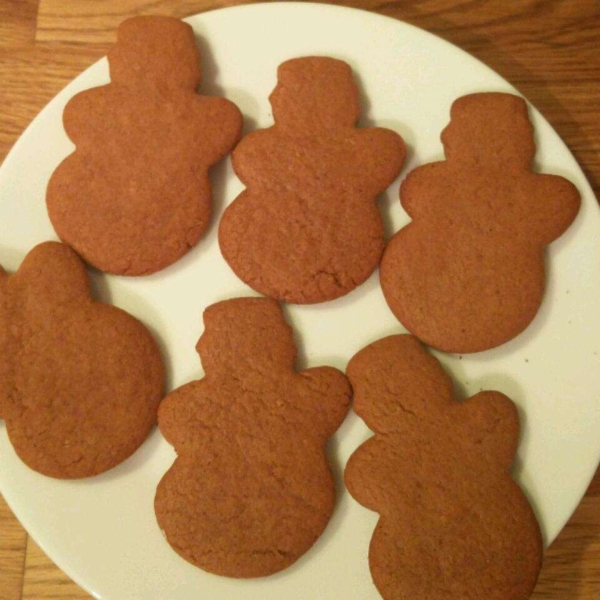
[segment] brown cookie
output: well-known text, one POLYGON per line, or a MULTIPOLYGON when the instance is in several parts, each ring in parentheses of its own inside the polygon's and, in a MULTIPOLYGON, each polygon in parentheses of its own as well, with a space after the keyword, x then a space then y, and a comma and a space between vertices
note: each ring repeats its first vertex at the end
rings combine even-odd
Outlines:
POLYGON ((376 435, 359 447, 349 459, 345 473, 346 486, 356 500, 381 515, 369 548, 369 563, 375 585, 386 600, 422 599, 435 600, 526 600, 533 591, 541 565, 542 543, 540 531, 533 512, 521 490, 511 478, 510 470, 518 445, 519 426, 517 408, 505 395, 494 391, 480 392, 461 404, 453 400, 451 380, 434 357, 428 354, 413 336, 398 335, 382 339, 366 347, 353 357, 348 366, 347 373, 355 392, 354 409, 376 435))
POLYGON ((381 287, 391 310, 404 326, 428 345, 445 351, 466 353, 485 350, 507 342, 523 331, 535 316, 541 303, 545 285, 544 248, 563 233, 573 221, 579 209, 580 197, 575 187, 562 177, 531 172, 535 148, 525 100, 509 94, 483 93, 464 96, 452 104, 450 125, 441 133, 447 161, 424 165, 411 172, 401 186, 401 203, 413 220, 392 238, 385 251, 380 268, 381 287))
POLYGON ((0 270, 0 417, 5 420, 10 440, 19 457, 31 468, 45 475, 58 478, 80 478, 99 474, 124 461, 141 445, 154 425, 163 387, 163 367, 160 352, 151 335, 141 323, 124 311, 92 300, 85 268, 75 253, 62 243, 48 242, 39 245, 29 252, 17 273, 11 276, 0 270))
POLYGON ((275 300, 261 298, 238 298, 211 305, 204 313, 205 330, 196 348, 202 359, 205 377, 182 386, 167 396, 159 408, 159 426, 166 439, 175 447, 178 457, 158 486, 155 502, 157 520, 167 540, 177 553, 196 566, 219 575, 243 578, 266 576, 288 567, 309 549, 323 532, 333 511, 335 496, 334 484, 325 453, 325 444, 341 424, 347 412, 351 390, 343 374, 329 366, 294 372, 296 352, 292 332, 275 300))
POLYGON ((77 149, 60 164, 49 182, 46 200, 51 221, 60 238, 70 245, 89 263, 103 271, 124 275, 144 275, 158 271, 175 262, 196 244, 209 223, 211 196, 208 169, 228 153, 241 134, 242 117, 237 107, 225 98, 201 96, 195 92, 200 80, 199 54, 191 27, 175 18, 146 16, 129 19, 119 27, 118 42, 109 53, 111 84, 82 92, 69 101, 64 111, 64 127, 77 149))
POLYGON ((233 167, 247 188, 225 211, 219 227, 219 242, 223 256, 240 279, 259 292, 279 300, 297 303, 317 303, 345 295, 367 279, 379 263, 384 244, 383 226, 375 198, 390 185, 399 173, 405 157, 405 147, 399 135, 387 129, 377 128, 358 129, 355 125, 359 115, 358 91, 349 66, 342 61, 324 57, 309 57, 286 61, 278 68, 278 84, 270 97, 275 123, 272 127, 246 135, 233 153, 233 167))

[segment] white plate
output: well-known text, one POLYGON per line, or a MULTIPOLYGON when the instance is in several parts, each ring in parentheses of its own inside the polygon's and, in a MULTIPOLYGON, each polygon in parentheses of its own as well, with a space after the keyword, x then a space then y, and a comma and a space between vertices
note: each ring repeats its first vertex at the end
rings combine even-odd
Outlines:
MULTIPOLYGON (((295 566, 271 578, 240 582, 209 575, 181 560, 164 541, 154 519, 153 500, 156 485, 175 457, 157 430, 130 460, 102 476, 78 482, 52 481, 29 470, 17 459, 0 425, 0 490, 22 523, 53 560, 89 592, 105 600, 261 599, 368 600, 379 597, 371 581, 365 557, 377 516, 356 504, 342 488, 335 516, 321 539, 295 566)), ((535 506, 547 544, 556 536, 577 505, 598 463, 600 447, 600 309, 600 212, 592 192, 575 160, 549 124, 532 108, 539 147, 537 158, 540 170, 565 175, 578 186, 584 201, 576 223, 550 248, 548 289, 541 311, 525 333, 497 350, 462 357, 438 354, 466 395, 491 387, 506 392, 520 407, 523 432, 515 473, 535 506)), ((401 133, 411 150, 403 175, 418 164, 442 158, 439 134, 448 121, 449 106, 457 96, 476 91, 514 91, 512 87, 484 65, 441 39, 401 22, 360 11, 324 5, 285 3, 242 6, 188 18, 202 41, 205 92, 222 93, 240 105, 250 128, 269 126, 271 118, 267 97, 275 84, 276 67, 283 59, 319 53, 343 58, 354 67, 366 96, 362 123, 387 126, 401 133)), ((206 306, 224 298, 252 293, 231 272, 218 250, 216 219, 241 188, 228 163, 214 170, 216 217, 207 236, 187 256, 169 269, 145 279, 93 276, 98 294, 149 323, 167 350, 171 387, 202 376, 194 346, 202 330, 201 313, 206 306)), ((61 115, 65 102, 78 91, 108 82, 107 60, 99 61, 63 90, 38 116, 16 144, 0 171, 0 264, 13 271, 33 244, 55 237, 47 217, 44 200, 46 183, 55 166, 73 149, 62 130, 61 115)), ((301 366, 328 364, 344 369, 348 359, 360 348, 381 336, 402 331, 384 302, 375 273, 360 289, 337 301, 311 307, 286 307, 302 350, 301 366)), ((363 423, 351 415, 337 434, 334 453, 338 476, 350 453, 370 435, 363 423)), ((408 221, 398 201, 398 181, 380 203, 391 233, 408 221)))

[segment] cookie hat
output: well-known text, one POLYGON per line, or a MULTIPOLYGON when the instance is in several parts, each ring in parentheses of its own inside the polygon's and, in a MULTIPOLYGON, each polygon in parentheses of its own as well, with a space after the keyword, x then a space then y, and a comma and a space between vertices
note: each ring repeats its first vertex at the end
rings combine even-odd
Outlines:
POLYGON ((118 29, 118 41, 108 53, 110 72, 112 82, 146 87, 158 82, 162 86, 176 88, 198 87, 201 78, 200 57, 195 41, 193 31, 189 25, 180 20, 153 16, 144 16, 125 20, 118 29))
POLYGON ((204 311, 205 330, 197 344, 196 349, 200 356, 207 376, 214 376, 251 368, 278 369, 289 369, 293 367, 296 356, 292 330, 282 317, 280 306, 273 302, 266 302, 262 299, 247 298, 226 300, 210 306, 204 311), (222 334, 231 327, 233 321, 237 327, 236 343, 232 345, 230 336, 222 334), (240 319, 240 303, 244 308, 244 318, 240 319))
POLYGON ((284 129, 299 129, 306 131, 323 128, 332 129, 342 126, 353 127, 361 111, 358 101, 358 91, 349 65, 343 61, 331 58, 304 57, 289 60, 281 64, 278 69, 278 84, 269 97, 275 120, 278 126, 284 129))
POLYGON ((456 100, 451 107, 451 121, 441 134, 441 138, 447 160, 455 161, 483 163, 504 168, 507 164, 520 166, 524 169, 529 169, 535 154, 535 147, 533 135, 533 127, 528 117, 526 102, 521 98, 513 95, 500 93, 466 95, 456 100))

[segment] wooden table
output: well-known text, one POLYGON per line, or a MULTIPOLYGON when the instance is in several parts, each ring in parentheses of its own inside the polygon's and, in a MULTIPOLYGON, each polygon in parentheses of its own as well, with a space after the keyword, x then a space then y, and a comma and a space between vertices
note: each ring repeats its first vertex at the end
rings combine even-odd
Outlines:
MULTIPOLYGON (((549 120, 574 153, 597 193, 600 183, 600 0, 452 0, 400 1, 354 0, 339 3, 368 9, 409 22, 441 36, 462 47, 488 64, 521 90, 549 120)), ((127 16, 143 13, 166 14, 181 17, 217 7, 243 3, 234 1, 196 0, 0 0, 0 161, 35 115, 66 83, 106 52, 115 35, 116 25, 127 16)), ((534 596, 535 600, 597 600, 600 596, 600 476, 598 472, 581 504, 567 526, 546 554, 545 565, 534 596)), ((41 551, 27 535, 0 497, 0 600, 77 600, 91 598, 67 578, 41 551)))

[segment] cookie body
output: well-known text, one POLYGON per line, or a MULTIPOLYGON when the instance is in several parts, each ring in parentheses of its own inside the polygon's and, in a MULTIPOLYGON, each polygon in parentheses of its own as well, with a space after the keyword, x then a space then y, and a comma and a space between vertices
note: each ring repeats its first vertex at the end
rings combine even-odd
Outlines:
POLYGON ((69 101, 64 111, 64 126, 77 149, 62 162, 51 177, 46 196, 49 215, 57 234, 89 263, 102 271, 124 275, 144 275, 160 270, 176 261, 196 244, 208 225, 211 205, 211 191, 207 170, 228 153, 241 134, 242 117, 236 106, 224 98, 200 96, 195 91, 200 81, 199 55, 191 27, 176 19, 164 17, 135 17, 124 22, 119 29, 118 42, 109 53, 111 84, 82 92, 69 101))
POLYGON ((257 577, 269 575, 288 567, 310 548, 322 533, 332 513, 335 500, 334 482, 324 452, 326 440, 337 430, 348 410, 350 387, 342 373, 329 367, 320 367, 296 373, 293 368, 296 353, 292 333, 275 301, 262 298, 240 298, 211 305, 204 313, 205 331, 197 346, 206 374, 204 379, 184 385, 167 396, 159 408, 159 426, 166 439, 175 447, 178 457, 158 486, 155 502, 157 520, 169 544, 186 560, 208 572, 231 577, 257 577))
POLYGON ((233 153, 233 167, 247 188, 225 211, 219 227, 219 242, 223 256, 236 274, 252 288, 275 299, 297 303, 316 303, 343 296, 366 280, 379 263, 384 245, 383 228, 375 197, 389 186, 399 173, 405 157, 404 141, 395 133, 383 128, 358 129, 355 125, 359 114, 358 95, 350 67, 342 61, 324 57, 309 57, 286 61, 278 69, 278 84, 270 98, 275 121, 275 126, 246 135, 233 153))
POLYGON ((426 353, 414 336, 400 335, 382 339, 361 350, 349 363, 347 373, 354 390, 354 409, 376 434, 350 456, 345 473, 347 489, 358 502, 381 515, 369 547, 369 563, 374 583, 385 600, 403 600, 407 598, 424 598, 430 600, 526 600, 533 592, 541 566, 542 540, 536 518, 524 495, 509 474, 518 446, 519 425, 516 407, 505 395, 494 391, 483 391, 460 404, 452 399, 452 382, 434 357, 426 353))
POLYGON ((130 456, 143 443, 155 422, 163 388, 163 364, 157 345, 145 327, 124 311, 92 300, 85 268, 74 252, 63 244, 49 242, 37 246, 28 254, 17 273, 11 276, 0 272, 0 347, 3 353, 0 388, 0 416, 6 423, 10 440, 17 454, 31 468, 45 475, 58 478, 79 478, 99 474, 115 466, 130 456))
POLYGON ((525 101, 509 94, 486 93, 462 97, 452 105, 451 122, 442 135, 447 161, 422 166, 409 173, 401 187, 401 203, 413 220, 392 238, 385 250, 380 269, 381 286, 387 302, 396 317, 408 330, 430 346, 449 352, 477 352, 501 345, 521 333, 535 317, 542 301, 545 285, 544 248, 564 232, 575 218, 581 202, 576 187, 562 177, 532 173, 531 166, 534 154, 533 129, 529 121, 525 101))

